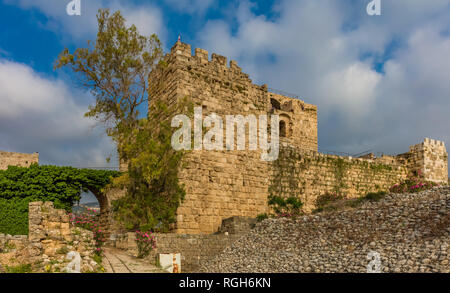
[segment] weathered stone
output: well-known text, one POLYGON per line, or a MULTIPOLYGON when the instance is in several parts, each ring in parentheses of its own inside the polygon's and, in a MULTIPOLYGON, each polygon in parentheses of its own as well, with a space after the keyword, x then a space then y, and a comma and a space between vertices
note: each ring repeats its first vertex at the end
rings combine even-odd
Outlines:
POLYGON ((0 170, 5 170, 8 166, 13 165, 11 166, 29 167, 30 165, 34 163, 38 163, 39 159, 39 153, 30 154, 18 153, 0 151, 0 170))

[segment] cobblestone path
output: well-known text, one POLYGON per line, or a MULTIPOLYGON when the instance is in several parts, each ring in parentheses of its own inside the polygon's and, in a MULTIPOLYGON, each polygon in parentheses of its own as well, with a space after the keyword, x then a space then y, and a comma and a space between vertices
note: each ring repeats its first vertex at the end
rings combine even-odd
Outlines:
POLYGON ((149 263, 131 256, 124 251, 118 249, 112 248, 104 248, 103 266, 107 273, 167 273, 167 272, 149 263))

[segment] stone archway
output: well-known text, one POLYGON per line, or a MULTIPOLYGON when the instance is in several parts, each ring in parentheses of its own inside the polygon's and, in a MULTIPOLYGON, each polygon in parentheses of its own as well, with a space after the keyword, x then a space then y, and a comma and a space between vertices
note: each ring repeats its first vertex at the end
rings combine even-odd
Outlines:
POLYGON ((108 237, 114 229, 114 222, 112 210, 112 202, 117 199, 125 195, 125 190, 117 189, 113 189, 109 190, 105 193, 104 193, 97 189, 93 188, 88 188, 88 190, 92 192, 98 201, 100 208, 100 214, 99 223, 106 236, 108 237))

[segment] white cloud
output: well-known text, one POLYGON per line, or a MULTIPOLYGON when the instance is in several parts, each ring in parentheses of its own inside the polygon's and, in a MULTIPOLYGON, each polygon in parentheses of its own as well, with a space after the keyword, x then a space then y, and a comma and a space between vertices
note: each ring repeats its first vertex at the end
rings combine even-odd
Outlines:
POLYGON ((233 24, 218 20, 208 22, 197 38, 200 47, 238 60, 242 68, 258 83, 266 83, 272 87, 299 94, 307 102, 317 104, 319 113, 319 144, 322 148, 353 152, 362 151, 371 148, 377 151, 397 153, 407 151, 408 145, 418 143, 425 137, 440 139, 450 145, 450 135, 448 131, 450 107, 450 66, 449 51, 450 4, 448 0, 426 1, 382 1, 382 16, 367 16, 365 9, 368 1, 298 0, 278 1, 273 9, 277 16, 271 18, 253 13, 251 1, 243 1, 235 11, 233 24), (384 66, 384 73, 377 72, 372 64, 383 56, 388 59, 384 66))
POLYGON ((12 5, 16 5, 24 9, 35 9, 41 12, 47 17, 47 21, 43 24, 44 28, 54 31, 63 36, 69 41, 85 41, 86 38, 94 38, 97 31, 97 24, 96 15, 99 8, 108 8, 112 11, 120 10, 129 24, 135 24, 139 30, 141 34, 149 35, 156 32, 163 41, 166 36, 166 31, 162 24, 162 14, 159 8, 155 5, 147 4, 138 6, 126 1, 118 0, 113 0, 109 1, 103 0, 81 0, 81 16, 69 16, 66 12, 66 7, 70 0, 6 0, 5 3, 12 5))
POLYGON ((214 5, 214 1, 212 0, 165 0, 166 3, 173 9, 181 13, 192 14, 199 14, 203 13, 207 10, 212 6, 214 5))
POLYGON ((26 65, 0 59, 0 120, 0 150, 26 152, 39 152, 43 163, 66 164, 84 166, 107 166, 105 159, 109 154, 114 153, 114 146, 110 139, 103 134, 101 128, 94 128, 95 122, 83 117, 87 107, 86 100, 91 99, 88 94, 80 91, 72 91, 60 80, 41 76, 26 65))

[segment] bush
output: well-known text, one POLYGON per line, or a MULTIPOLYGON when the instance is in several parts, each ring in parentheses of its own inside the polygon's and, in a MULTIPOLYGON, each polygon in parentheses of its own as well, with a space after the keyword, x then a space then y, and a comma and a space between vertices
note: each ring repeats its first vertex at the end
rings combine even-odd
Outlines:
POLYGON ((387 193, 384 191, 374 193, 374 192, 367 193, 366 195, 356 199, 352 200, 348 203, 348 206, 352 207, 356 207, 362 204, 363 202, 368 201, 375 202, 379 201, 384 198, 387 193))
POLYGON ((303 204, 299 198, 295 197, 292 196, 285 199, 285 198, 279 196, 275 196, 271 195, 269 198, 268 204, 273 210, 278 217, 291 217, 296 216, 301 214, 302 212, 301 207, 302 209, 303 204))
POLYGON ((364 200, 375 202, 380 200, 385 197, 386 193, 385 191, 381 191, 376 193, 372 192, 365 195, 364 200))
POLYGON ((75 227, 79 227, 93 232, 93 236, 96 244, 96 254, 100 255, 102 252, 102 247, 106 241, 106 237, 103 230, 101 228, 99 222, 99 212, 92 209, 87 209, 87 212, 82 213, 79 215, 74 214, 70 214, 70 221, 75 227))
POLYGON ((329 204, 345 198, 345 196, 341 194, 337 193, 331 193, 327 192, 327 193, 320 195, 316 198, 315 202, 316 210, 320 210, 319 211, 323 210, 324 207, 329 204))
POLYGON ((23 167, 9 166, 7 170, 0 170, 0 233, 5 233, 15 235, 24 234, 28 234, 28 203, 35 201, 53 201, 55 208, 71 211, 72 204, 80 199, 81 191, 93 190, 100 191, 110 182, 111 178, 119 175, 120 173, 115 171, 80 169, 69 167, 45 166, 40 166, 33 164, 29 168, 23 167))
POLYGON ((257 221, 260 222, 268 218, 269 217, 267 213, 265 213, 257 215, 257 221))
POLYGON ((149 255, 149 254, 151 250, 156 248, 156 240, 152 232, 146 232, 136 231, 135 233, 136 237, 136 241, 138 249, 138 253, 137 257, 139 258, 143 258, 149 255))
POLYGON ((390 188, 390 192, 395 193, 413 193, 418 192, 429 189, 439 185, 435 183, 430 181, 425 180, 423 175, 420 170, 416 172, 413 172, 407 179, 397 184, 396 184, 390 188))
POLYGON ((174 129, 169 122, 172 116, 181 112, 186 113, 185 108, 189 108, 189 113, 193 112, 191 103, 186 99, 176 105, 167 106, 162 102, 153 103, 149 113, 149 119, 140 119, 138 129, 130 129, 121 145, 121 159, 128 161, 128 172, 114 181, 115 187, 126 188, 128 194, 112 202, 115 219, 122 224, 125 229, 133 231, 151 231, 169 232, 176 221, 176 212, 185 195, 184 185, 180 182, 178 173, 182 164, 182 158, 185 152, 173 150, 171 141, 174 129))
POLYGON ((34 199, 32 196, 27 198, 18 198, 8 199, 0 198, 0 233, 15 235, 28 235, 28 203, 34 199))
POLYGON ((5 266, 5 269, 6 273, 32 273, 32 269, 31 264, 22 264, 24 265, 12 266, 5 266))

